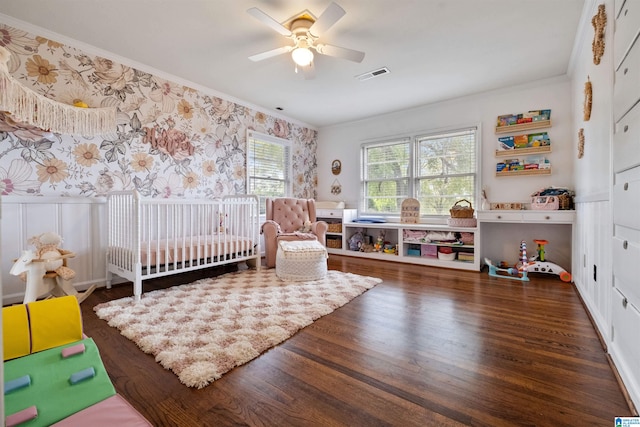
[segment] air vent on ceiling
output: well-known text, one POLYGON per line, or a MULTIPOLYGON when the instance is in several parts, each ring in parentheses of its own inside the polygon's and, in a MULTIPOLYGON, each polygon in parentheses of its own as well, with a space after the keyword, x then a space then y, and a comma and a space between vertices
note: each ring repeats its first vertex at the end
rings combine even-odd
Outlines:
POLYGON ((386 74, 390 73, 389 69, 385 67, 379 69, 361 74, 361 75, 356 76, 354 77, 360 81, 363 81, 386 74))

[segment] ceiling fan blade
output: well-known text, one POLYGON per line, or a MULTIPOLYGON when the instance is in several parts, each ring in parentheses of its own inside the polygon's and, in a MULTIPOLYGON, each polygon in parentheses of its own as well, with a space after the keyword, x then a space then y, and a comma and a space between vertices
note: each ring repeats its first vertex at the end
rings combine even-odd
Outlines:
POLYGON ((255 62, 270 58, 284 53, 290 52, 294 48, 291 46, 284 46, 279 48, 278 48, 250 56, 249 57, 250 60, 255 62))
POLYGON ((337 21, 343 17, 346 13, 343 8, 334 2, 332 2, 319 17, 315 22, 309 29, 310 33, 317 37, 323 34, 327 30, 334 25, 337 21))
POLYGON ((331 45, 319 44, 315 46, 317 51, 322 54, 329 56, 341 58, 360 63, 364 59, 365 53, 360 51, 331 45))
POLYGON ((282 35, 287 36, 291 36, 291 31, 261 10, 256 7, 254 7, 247 10, 247 14, 248 13, 260 21, 264 24, 276 31, 282 35))

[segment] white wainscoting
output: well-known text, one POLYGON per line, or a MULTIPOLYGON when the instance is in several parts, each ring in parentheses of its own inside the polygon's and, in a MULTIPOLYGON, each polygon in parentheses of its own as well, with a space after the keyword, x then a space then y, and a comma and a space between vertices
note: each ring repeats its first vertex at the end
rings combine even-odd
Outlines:
POLYGON ((611 248, 612 233, 610 203, 607 199, 587 202, 576 203, 577 219, 573 245, 574 263, 573 280, 600 332, 608 345, 611 337, 611 327, 612 269, 611 248), (594 278, 594 265, 596 273, 594 278))
POLYGON ((94 284, 101 286, 105 285, 106 269, 105 255, 106 233, 106 198, 100 198, 16 196, 1 198, 2 214, 0 236, 2 236, 1 247, 2 294, 3 305, 22 302, 24 294, 25 285, 21 278, 8 274, 14 259, 18 257, 24 249, 32 248, 27 241, 30 237, 46 232, 54 232, 63 237, 62 248, 75 252, 76 257, 68 259, 68 266, 77 273, 73 283, 79 292, 94 284))

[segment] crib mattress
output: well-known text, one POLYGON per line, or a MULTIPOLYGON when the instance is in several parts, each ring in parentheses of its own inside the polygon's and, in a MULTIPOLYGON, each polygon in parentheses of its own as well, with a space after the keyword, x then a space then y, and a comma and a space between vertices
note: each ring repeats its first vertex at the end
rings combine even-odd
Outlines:
POLYGON ((254 243, 250 238, 231 235, 224 235, 218 236, 204 235, 202 236, 192 236, 176 239, 167 239, 155 240, 148 242, 142 242, 141 247, 140 259, 143 267, 148 266, 162 265, 170 263, 189 261, 203 259, 217 258, 229 255, 249 255, 249 251, 253 249, 254 243))

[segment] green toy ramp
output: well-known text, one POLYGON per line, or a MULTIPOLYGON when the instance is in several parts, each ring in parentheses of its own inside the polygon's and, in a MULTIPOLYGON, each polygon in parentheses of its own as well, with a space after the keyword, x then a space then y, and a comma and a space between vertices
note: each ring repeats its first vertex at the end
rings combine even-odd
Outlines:
POLYGON ((38 414, 37 418, 20 424, 20 427, 48 426, 109 397, 115 395, 115 390, 104 367, 97 348, 93 340, 89 338, 12 360, 4 363, 4 380, 9 381, 29 375, 31 384, 15 390, 5 395, 5 415, 9 416, 32 406, 36 406, 38 414), (96 376, 89 377, 72 385, 70 379, 75 374, 92 367, 96 376), (65 358, 62 357, 62 349, 73 346, 84 343, 85 351, 65 358))

